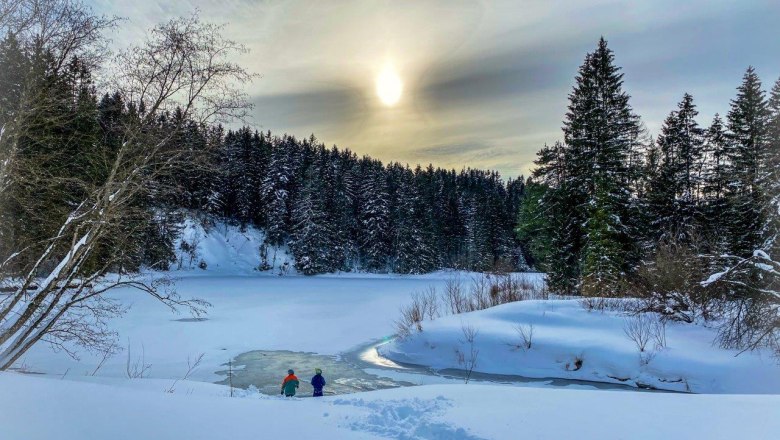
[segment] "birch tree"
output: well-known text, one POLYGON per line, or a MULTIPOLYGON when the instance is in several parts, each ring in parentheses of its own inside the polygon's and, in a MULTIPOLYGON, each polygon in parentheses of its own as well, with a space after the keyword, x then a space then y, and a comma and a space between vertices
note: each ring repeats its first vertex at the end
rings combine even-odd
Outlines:
MULTIPOLYGON (((233 56, 246 50, 242 45, 222 37, 222 27, 201 22, 197 15, 174 19, 151 30, 147 41, 121 52, 106 65, 113 88, 138 109, 138 117, 130 120, 121 127, 121 144, 107 156, 107 175, 98 182, 81 182, 85 196, 73 206, 53 235, 45 240, 45 245, 20 248, 0 263, 0 271, 14 259, 36 248, 34 263, 18 276, 15 290, 0 299, 0 370, 7 369, 38 341, 46 340, 64 348, 69 340, 91 348, 106 346, 112 335, 105 319, 122 312, 121 307, 104 297, 105 293, 120 286, 136 288, 156 298, 172 309, 184 308, 196 315, 203 313, 207 304, 196 299, 181 299, 166 281, 149 281, 142 277, 110 273, 116 262, 110 256, 97 264, 88 264, 102 241, 117 228, 133 207, 132 201, 151 182, 158 180, 172 169, 188 153, 187 148, 174 141, 187 122, 212 123, 245 116, 249 108, 247 97, 241 87, 254 76, 230 60, 233 56), (161 126, 158 119, 175 110, 178 114, 177 123, 161 126), (42 276, 44 265, 54 267, 42 276)), ((60 38, 51 44, 66 46, 82 34, 72 34, 70 38, 60 38)), ((5 162, 0 172, 14 167, 12 154, 0 156, 5 162)), ((77 8, 81 3, 62 1, 56 2, 77 8)))

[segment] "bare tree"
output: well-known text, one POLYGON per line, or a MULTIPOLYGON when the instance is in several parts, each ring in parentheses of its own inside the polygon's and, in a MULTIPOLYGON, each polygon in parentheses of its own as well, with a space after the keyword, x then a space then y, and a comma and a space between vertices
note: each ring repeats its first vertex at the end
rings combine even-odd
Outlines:
POLYGON ((489 274, 479 274, 471 277, 471 286, 470 295, 471 293, 470 307, 468 311, 482 310, 488 308, 492 305, 491 300, 491 292, 496 290, 491 282, 491 278, 489 274))
POLYGON ((60 69, 71 56, 76 55, 95 67, 108 53, 106 41, 103 31, 114 26, 119 20, 118 18, 94 14, 91 8, 80 1, 74 0, 0 0, 0 35, 11 34, 35 47, 49 51, 54 57, 54 69, 60 69))
POLYGON ((112 343, 109 348, 104 351, 101 359, 96 367, 88 376, 95 376, 102 367, 108 358, 109 358, 116 353, 116 349, 115 351, 116 343, 112 343))
POLYGON ((425 308, 419 295, 412 295, 412 303, 400 307, 401 318, 395 322, 397 334, 402 339, 410 336, 413 330, 419 332, 423 332, 422 322, 425 318, 425 308))
POLYGON ((645 352, 647 345, 653 336, 653 327, 652 320, 644 313, 640 313, 636 315, 628 318, 627 317, 624 323, 624 333, 630 340, 634 342, 637 348, 640 353, 645 352))
MULTIPOLYGON (((170 387, 166 389, 166 393, 174 393, 176 385, 181 381, 187 380, 191 375, 199 366, 205 354, 204 353, 200 353, 193 359, 188 356, 187 361, 187 365, 188 367, 185 373, 182 377, 175 380, 170 387)), ((231 382, 232 385, 232 379, 231 382)))
POLYGON ((651 327, 651 331, 653 338, 655 342, 656 349, 660 349, 667 348, 667 341, 666 332, 667 320, 656 316, 656 319, 653 320, 651 327))
MULTIPOLYGON (((94 270, 86 273, 83 268, 103 238, 118 226, 133 208, 133 201, 149 182, 157 179, 190 152, 173 142, 188 121, 210 122, 245 116, 250 104, 240 87, 254 77, 229 60, 234 53, 244 51, 245 47, 222 37, 220 26, 202 23, 196 14, 187 18, 175 19, 153 29, 145 43, 122 52, 112 64, 115 89, 120 90, 126 102, 136 103, 143 111, 142 115, 122 128, 120 146, 111 158, 107 177, 98 183, 82 182, 85 198, 76 204, 34 259, 36 263, 23 274, 18 289, 0 302, 0 370, 7 369, 41 338, 51 337, 57 340, 64 335, 88 346, 98 344, 112 335, 99 329, 95 332, 78 313, 92 314, 94 322, 104 322, 106 313, 119 311, 101 296, 106 292, 117 287, 134 287, 151 295, 173 310, 183 307, 195 315, 203 313, 208 304, 202 301, 181 299, 168 281, 151 281, 138 277, 106 277, 115 262, 110 258, 94 270), (179 124, 162 131, 156 121, 160 114, 174 109, 181 116, 179 124), (40 270, 45 262, 55 262, 45 278, 39 279, 40 270), (35 283, 39 288, 29 296, 26 289, 35 283)), ((21 249, 15 255, 26 251, 21 249)))
MULTIPOLYGON (((118 20, 114 17, 108 17, 94 14, 90 7, 77 0, 0 0, 0 40, 12 34, 22 47, 33 53, 47 53, 54 60, 46 66, 53 73, 59 72, 67 61, 77 57, 82 65, 88 65, 94 68, 108 54, 104 31, 115 26, 118 20)), ((44 92, 31 84, 22 83, 15 86, 28 91, 19 103, 16 113, 0 118, 0 196, 5 195, 13 181, 12 173, 26 164, 19 164, 18 141, 37 129, 21 123, 30 115, 52 104, 51 100, 41 99, 44 92)), ((32 244, 27 244, 9 253, 0 247, 0 276, 5 276, 7 267, 26 252, 36 247, 32 244)), ((0 245, 9 241, 0 228, 0 245)), ((50 181, 52 187, 63 186, 62 181, 50 181)), ((41 180, 48 176, 35 176, 41 180)), ((0 212, 5 208, 0 204, 0 212)))
POLYGON ((464 340, 460 341, 461 344, 468 345, 468 351, 462 351, 456 347, 455 351, 458 362, 463 368, 466 374, 464 381, 467 385, 473 372, 477 365, 479 352, 475 345, 475 339, 479 332, 471 325, 462 323, 461 327, 464 340))
POLYGON ((145 358, 145 348, 143 344, 141 344, 141 354, 133 359, 131 352, 131 345, 128 338, 128 343, 126 363, 126 374, 128 379, 133 379, 144 378, 153 365, 146 363, 145 358))
POLYGON ((425 318, 432 321, 433 320, 440 317, 439 304, 439 299, 434 286, 429 286, 429 288, 425 291, 416 295, 419 299, 419 301, 422 305, 423 312, 425 318))
POLYGON ((460 314, 468 311, 468 296, 458 274, 446 279, 444 289, 443 297, 444 303, 448 306, 450 314, 460 314))

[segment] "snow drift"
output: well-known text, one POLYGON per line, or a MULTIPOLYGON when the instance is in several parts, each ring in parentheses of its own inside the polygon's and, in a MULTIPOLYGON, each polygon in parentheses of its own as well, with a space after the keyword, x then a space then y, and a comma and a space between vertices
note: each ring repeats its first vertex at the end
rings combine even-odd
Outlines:
POLYGON ((516 375, 537 378, 561 378, 625 384, 636 386, 695 393, 780 393, 780 367, 769 352, 760 351, 741 353, 712 346, 716 330, 699 325, 669 322, 666 329, 666 347, 652 348, 652 343, 643 354, 624 332, 627 316, 619 311, 589 312, 576 300, 537 300, 511 303, 475 312, 449 316, 422 323, 423 331, 414 333, 405 339, 397 339, 379 348, 381 354, 395 361, 430 366, 436 369, 464 369, 463 361, 456 354, 470 351, 469 344, 464 336, 464 328, 470 327, 477 331, 473 344, 478 353, 475 371, 486 373, 516 375), (531 348, 526 348, 519 329, 528 332, 533 326, 531 348))

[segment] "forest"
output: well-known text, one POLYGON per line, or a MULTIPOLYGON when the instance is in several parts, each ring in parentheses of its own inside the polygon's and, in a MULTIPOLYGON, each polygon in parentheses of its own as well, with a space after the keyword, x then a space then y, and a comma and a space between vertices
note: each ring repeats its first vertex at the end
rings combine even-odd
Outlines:
MULTIPOLYGON (((694 97, 685 93, 654 140, 633 110, 614 56, 603 37, 578 70, 563 123, 563 139, 541 149, 532 176, 505 180, 496 172, 466 168, 455 170, 383 162, 309 138, 260 132, 250 126, 229 129, 224 123, 247 115, 247 97, 236 87, 254 77, 222 56, 245 48, 219 36, 219 27, 201 23, 197 16, 174 20, 155 29, 148 42, 118 55, 112 81, 104 81, 98 32, 115 24, 110 18, 74 14, 65 19, 73 38, 59 41, 61 34, 19 26, 0 41, 0 254, 0 278, 21 280, 0 314, 0 323, 42 276, 41 302, 32 301, 28 314, 8 327, 0 346, 39 313, 54 326, 60 316, 50 315, 71 284, 78 286, 71 306, 100 296, 91 283, 111 273, 132 274, 145 267, 165 270, 172 261, 183 216, 195 216, 205 223, 218 219, 265 230, 266 244, 256 251, 266 259, 270 247, 289 247, 299 273, 309 275, 338 271, 423 273, 446 268, 488 272, 544 271, 553 293, 599 297, 646 296, 656 310, 683 321, 696 316, 726 317, 735 321, 722 336, 725 346, 777 345, 780 193, 780 79, 767 93, 754 70, 748 67, 724 118, 717 115, 707 128, 699 125, 694 97)), ((167 303, 199 307, 160 293, 152 286, 138 284, 167 303)), ((5 366, 24 350, 23 344, 6 353, 5 366)))

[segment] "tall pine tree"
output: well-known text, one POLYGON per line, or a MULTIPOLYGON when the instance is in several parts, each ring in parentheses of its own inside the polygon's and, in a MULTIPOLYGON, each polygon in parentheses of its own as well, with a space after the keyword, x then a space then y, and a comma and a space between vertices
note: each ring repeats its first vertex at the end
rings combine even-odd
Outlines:
POLYGON ((757 248, 761 240, 761 232, 765 219, 764 207, 767 201, 763 185, 765 177, 764 172, 768 158, 767 130, 769 119, 769 111, 760 79, 753 68, 749 67, 744 75, 742 84, 738 88, 737 96, 731 103, 731 107, 727 117, 728 136, 733 144, 729 151, 730 168, 729 172, 730 182, 727 195, 730 200, 729 227, 730 251, 737 256, 747 257, 757 248))

